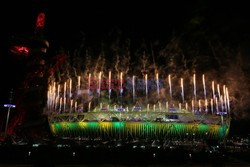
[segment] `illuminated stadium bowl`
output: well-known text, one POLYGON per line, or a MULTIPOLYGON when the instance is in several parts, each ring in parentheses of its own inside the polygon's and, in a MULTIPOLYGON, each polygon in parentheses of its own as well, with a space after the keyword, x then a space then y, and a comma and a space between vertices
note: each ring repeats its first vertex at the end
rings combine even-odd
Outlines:
POLYGON ((51 81, 48 91, 47 112, 52 134, 58 137, 79 138, 124 139, 191 139, 211 139, 222 140, 227 136, 230 125, 230 103, 228 89, 224 84, 221 91, 220 84, 215 85, 213 80, 210 85, 206 85, 205 75, 202 75, 201 84, 198 86, 195 73, 191 78, 179 79, 179 85, 173 85, 174 81, 170 75, 161 80, 158 73, 151 77, 145 74, 140 81, 135 75, 130 78, 126 78, 127 83, 123 81, 125 74, 119 73, 114 75, 119 87, 116 88, 112 86, 111 71, 105 76, 103 72, 91 75, 98 76, 96 80, 92 78, 90 73, 86 76, 81 76, 69 78, 63 83, 51 81), (102 83, 104 79, 106 86, 102 83), (82 78, 87 78, 85 82, 82 78), (184 85, 184 81, 189 84, 184 85))

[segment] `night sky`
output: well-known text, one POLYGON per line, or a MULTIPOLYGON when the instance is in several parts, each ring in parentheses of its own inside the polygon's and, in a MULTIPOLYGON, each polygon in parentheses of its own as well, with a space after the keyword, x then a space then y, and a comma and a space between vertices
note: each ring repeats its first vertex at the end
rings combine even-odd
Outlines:
POLYGON ((191 29, 194 31, 202 31, 220 36, 220 39, 227 41, 228 40, 236 42, 246 42, 249 38, 249 21, 247 5, 242 2, 226 2, 228 1, 213 2, 202 0, 188 2, 184 1, 166 2, 166 4, 159 2, 153 2, 136 3, 129 1, 123 1, 114 3, 94 2, 64 2, 56 1, 56 3, 51 4, 45 1, 35 0, 30 0, 25 2, 21 2, 11 1, 6 4, 1 5, 1 8, 6 10, 1 10, 1 42, 12 35, 17 34, 31 34, 34 30, 36 15, 38 12, 43 11, 47 14, 47 20, 46 24, 47 32, 47 37, 50 41, 55 40, 55 45, 67 45, 78 40, 81 32, 85 34, 92 39, 104 40, 117 30, 122 31, 124 35, 132 39, 167 39, 174 34, 178 35, 191 29))
MULTIPOLYGON (((66 2, 57 1, 52 4, 41 0, 31 0, 24 2, 8 1, 7 4, 1 4, 0 17, 1 24, 0 29, 0 59, 8 56, 8 49, 11 37, 18 35, 32 35, 34 31, 36 17, 38 13, 42 11, 46 13, 46 29, 45 34, 50 44, 50 53, 52 54, 62 47, 70 50, 78 46, 84 39, 88 45, 95 45, 99 46, 101 42, 109 41, 118 37, 131 39, 133 45, 138 46, 144 41, 155 41, 166 42, 174 36, 182 37, 184 41, 197 41, 200 50, 207 47, 208 43, 203 45, 204 41, 218 41, 232 49, 241 48, 244 61, 249 65, 250 41, 250 19, 248 5, 243 1, 231 2, 227 1, 213 2, 208 0, 164 2, 156 2, 156 1, 136 3, 131 1, 119 1, 113 3, 99 2, 70 1, 66 2)), ((7 93, 15 79, 10 80, 12 81, 1 80, 2 85, 0 92, 1 95, 0 100, 1 104, 5 102, 8 97, 7 93)), ((2 61, 1 73, 3 77, 9 72, 5 69, 14 70, 11 64, 2 61)), ((246 65, 245 72, 250 72, 250 66, 246 65)))

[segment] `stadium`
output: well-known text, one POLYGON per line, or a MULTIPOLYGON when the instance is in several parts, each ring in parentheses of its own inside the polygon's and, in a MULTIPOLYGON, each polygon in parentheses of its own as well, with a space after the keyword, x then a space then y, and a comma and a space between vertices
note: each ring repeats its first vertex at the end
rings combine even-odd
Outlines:
POLYGON ((199 81, 194 73, 190 78, 182 78, 178 79, 168 75, 160 84, 159 74, 152 75, 155 85, 155 89, 150 89, 148 75, 144 75, 141 89, 137 90, 136 76, 132 76, 131 89, 128 89, 128 83, 122 82, 125 76, 122 72, 115 75, 117 80, 121 81, 119 89, 111 88, 111 70, 106 77, 102 71, 92 75, 97 76, 95 89, 91 89, 91 73, 86 76, 69 77, 62 83, 51 81, 47 95, 47 105, 46 112, 48 115, 51 131, 54 136, 62 138, 79 139, 103 139, 107 140, 122 139, 156 139, 160 140, 183 139, 187 140, 202 139, 209 140, 207 139, 221 140, 225 139, 228 133, 230 125, 230 103, 228 89, 224 84, 222 90, 219 84, 215 85, 213 80, 210 85, 206 80, 204 73, 199 81), (107 87, 102 87, 101 79, 107 79, 107 87), (173 83, 179 83, 179 85, 173 85, 173 83), (87 80, 81 79, 86 77, 87 80), (184 81, 187 83, 185 87, 184 81))

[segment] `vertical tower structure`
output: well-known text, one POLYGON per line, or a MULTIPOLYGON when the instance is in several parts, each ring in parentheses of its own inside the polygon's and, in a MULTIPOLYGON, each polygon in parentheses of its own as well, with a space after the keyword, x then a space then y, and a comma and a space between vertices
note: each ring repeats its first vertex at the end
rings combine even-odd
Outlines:
MULTIPOLYGON (((15 86, 16 92, 16 106, 17 104, 16 112, 12 118, 10 118, 9 127, 6 135, 11 135, 18 128, 24 135, 23 131, 29 131, 28 129, 33 130, 30 127, 45 121, 42 116, 44 106, 46 102, 47 78, 46 71, 47 51, 49 47, 49 42, 45 38, 44 32, 45 30, 45 20, 46 16, 45 13, 39 13, 36 20, 36 24, 35 29, 33 35, 21 37, 15 36, 11 39, 10 43, 9 52, 13 62, 18 65, 19 69, 14 72, 14 76, 18 76, 18 80, 15 86)), ((27 132, 28 135, 33 133, 27 132)))

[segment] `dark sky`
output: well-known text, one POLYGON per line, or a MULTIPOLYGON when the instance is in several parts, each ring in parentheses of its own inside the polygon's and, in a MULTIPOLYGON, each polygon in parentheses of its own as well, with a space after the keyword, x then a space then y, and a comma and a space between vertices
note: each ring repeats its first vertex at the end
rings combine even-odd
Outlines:
POLYGON ((70 43, 79 37, 80 30, 92 38, 106 39, 110 33, 119 28, 127 36, 135 39, 139 38, 162 39, 167 38, 174 33, 178 33, 182 32, 186 29, 192 18, 197 17, 197 21, 201 23, 201 29, 208 29, 226 37, 233 34, 244 37, 248 35, 249 21, 247 5, 242 2, 236 2, 220 1, 220 2, 204 0, 190 1, 177 1, 157 2, 155 1, 136 3, 132 1, 103 2, 93 1, 89 2, 81 1, 69 1, 65 2, 57 1, 50 2, 41 0, 30 0, 23 2, 17 1, 9 1, 5 4, 1 4, 1 13, 0 17, 1 23, 1 29, 6 31, 0 31, 1 42, 11 35, 16 34, 29 34, 33 32, 34 25, 36 14, 40 11, 45 11, 47 15, 47 28, 48 38, 62 42, 68 42, 70 43))
POLYGON ((149 38, 163 38, 168 36, 174 32, 172 31, 182 26, 193 12, 195 4, 185 2, 180 5, 177 2, 164 4, 159 2, 144 2, 139 4, 134 2, 124 1, 114 3, 94 2, 80 2, 76 1, 64 2, 57 1, 52 4, 48 3, 43 3, 43 1, 32 0, 31 3, 27 3, 19 2, 1 6, 3 8, 7 9, 7 12, 1 10, 1 20, 2 24, 1 29, 7 29, 7 33, 2 31, 0 36, 7 37, 15 33, 19 34, 22 33, 32 33, 33 31, 36 14, 40 11, 45 11, 47 16, 47 22, 46 22, 48 37, 50 40, 56 40, 63 43, 69 44, 79 38, 80 31, 85 33, 89 38, 102 39, 108 38, 108 35, 118 29, 122 30, 127 36, 134 38, 140 38, 144 37, 149 38))
POLYGON ((56 49, 60 47, 75 47, 77 43, 81 42, 83 36, 88 40, 93 43, 106 40, 120 33, 134 41, 139 41, 143 39, 154 40, 165 40, 171 38, 174 34, 177 36, 185 33, 188 34, 200 32, 206 35, 215 36, 220 40, 236 46, 240 45, 248 49, 250 45, 250 20, 248 6, 242 1, 233 2, 225 1, 220 2, 207 0, 185 1, 169 1, 165 2, 155 1, 135 3, 134 1, 101 2, 95 1, 88 2, 75 0, 65 2, 59 1, 52 1, 54 2, 39 0, 15 1, 11 0, 1 5, 0 10, 0 19, 1 23, 0 30, 0 56, 6 56, 6 51, 12 36, 21 35, 31 35, 34 31, 36 16, 41 11, 46 12, 46 36, 50 43, 52 49, 56 49))

